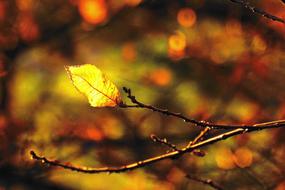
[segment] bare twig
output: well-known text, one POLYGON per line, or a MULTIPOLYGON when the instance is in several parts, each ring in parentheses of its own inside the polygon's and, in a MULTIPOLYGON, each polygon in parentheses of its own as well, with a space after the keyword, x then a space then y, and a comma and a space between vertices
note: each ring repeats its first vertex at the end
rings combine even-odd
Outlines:
POLYGON ((187 146, 188 147, 189 147, 194 144, 195 144, 200 140, 202 139, 200 138, 204 138, 203 137, 210 129, 210 127, 206 127, 205 129, 200 132, 194 140, 189 142, 187 146))
POLYGON ((176 147, 177 146, 171 143, 165 138, 162 139, 153 134, 150 136, 153 141, 156 142, 157 142, 161 144, 165 145, 175 151, 179 151, 180 150, 176 147))
MULTIPOLYGON (((45 157, 38 156, 34 151, 31 151, 30 153, 33 159, 52 166, 55 166, 63 168, 84 173, 88 173, 92 174, 97 173, 116 173, 123 172, 136 169, 139 168, 167 159, 174 159, 180 157, 186 153, 192 152, 194 150, 229 138, 240 134, 246 133, 263 129, 267 129, 265 128, 252 128, 250 129, 238 128, 210 138, 202 141, 198 143, 192 145, 188 147, 183 148, 178 151, 174 151, 157 156, 153 157, 126 165, 121 166, 117 167, 113 167, 91 168, 86 168, 78 167, 67 164, 62 163, 56 160, 50 160, 45 157)), ((267 127, 269 128, 278 128, 282 126, 283 125, 274 125, 272 126, 267 127)))
POLYGON ((223 188, 215 182, 214 181, 210 179, 206 179, 198 178, 198 177, 187 174, 185 177, 191 180, 196 181, 209 186, 217 190, 223 190, 223 188))
MULTIPOLYGON (((207 133, 210 129, 210 127, 207 127, 203 129, 197 136, 194 140, 189 142, 187 146, 187 147, 191 147, 190 146, 195 144, 203 138, 207 133)), ((205 156, 205 152, 201 150, 197 149, 196 149, 192 151, 193 154, 197 156, 201 157, 205 156)))
MULTIPOLYGON (((239 4, 248 9, 254 13, 258 14, 273 21, 274 21, 285 24, 285 20, 283 20, 283 19, 266 12, 266 11, 259 9, 251 5, 247 2, 243 0, 230 0, 231 2, 239 4)), ((283 2, 285 1, 283 0, 282 0, 283 2)))
POLYGON ((218 129, 236 129, 240 128, 249 129, 259 130, 268 128, 272 128, 281 127, 285 126, 285 120, 280 120, 267 122, 263 123, 259 123, 251 125, 227 125, 217 124, 206 121, 201 121, 189 118, 179 113, 172 112, 166 109, 163 109, 155 107, 151 105, 147 105, 137 100, 135 96, 132 95, 131 90, 131 89, 124 87, 123 86, 123 90, 127 93, 127 96, 131 101, 134 105, 128 105, 124 103, 120 103, 119 107, 124 108, 137 108, 148 109, 168 116, 172 116, 181 119, 185 122, 194 124, 194 125, 206 128, 208 127, 218 129))

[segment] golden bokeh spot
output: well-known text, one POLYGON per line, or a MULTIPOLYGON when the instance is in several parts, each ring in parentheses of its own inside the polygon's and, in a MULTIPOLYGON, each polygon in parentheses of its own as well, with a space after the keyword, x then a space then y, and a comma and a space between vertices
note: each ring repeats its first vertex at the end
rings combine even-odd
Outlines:
POLYGON ((242 147, 238 148, 235 152, 234 156, 234 160, 235 164, 241 168, 249 167, 252 164, 253 160, 253 156, 252 151, 245 147, 242 147))
POLYGON ((166 68, 159 68, 151 72, 149 78, 153 84, 154 83, 156 85, 161 86, 165 86, 169 84, 171 82, 172 78, 172 74, 170 70, 166 68))
POLYGON ((234 160, 234 156, 231 150, 225 147, 223 147, 216 150, 215 158, 217 165, 219 168, 227 170, 235 168, 235 164, 233 158, 234 160))
POLYGON ((131 62, 135 60, 137 56, 137 53, 135 45, 131 42, 126 42, 128 43, 123 44, 122 49, 122 56, 124 60, 131 62))
POLYGON ((176 60, 182 59, 185 55, 185 49, 187 44, 186 39, 186 38, 185 34, 179 31, 177 31, 177 32, 169 37, 168 42, 168 55, 171 59, 176 60))
POLYGON ((81 15, 85 21, 91 24, 95 24, 93 25, 99 24, 107 20, 108 14, 107 6, 104 0, 80 0, 79 3, 78 8, 81 15))
POLYGON ((196 13, 190 8, 183 8, 181 9, 180 9, 177 15, 177 20, 180 25, 185 27, 189 27, 193 26, 196 22, 196 17, 197 19, 196 13))
POLYGON ((187 44, 186 41, 186 36, 181 32, 179 31, 169 37, 168 41, 168 45, 170 50, 180 52, 178 51, 183 51, 185 48, 187 44))

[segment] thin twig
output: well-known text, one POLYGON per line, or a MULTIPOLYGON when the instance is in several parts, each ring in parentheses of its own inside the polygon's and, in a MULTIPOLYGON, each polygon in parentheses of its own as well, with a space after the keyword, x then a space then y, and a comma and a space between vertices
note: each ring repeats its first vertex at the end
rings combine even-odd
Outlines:
POLYGON ((259 130, 268 128, 272 128, 281 127, 285 126, 285 120, 280 120, 267 122, 263 123, 259 123, 251 125, 229 125, 217 124, 206 121, 201 121, 189 118, 179 113, 172 112, 166 109, 163 109, 155 107, 151 105, 147 105, 137 100, 135 96, 132 95, 131 90, 131 89, 124 87, 123 86, 123 90, 127 93, 127 97, 131 100, 131 102, 136 105, 128 105, 124 103, 123 102, 119 104, 119 107, 124 108, 137 108, 148 109, 168 116, 172 116, 181 119, 185 122, 194 124, 194 125, 206 128, 208 127, 218 129, 239 129, 237 128, 252 129, 259 130))
MULTIPOLYGON (((186 147, 190 147, 190 146, 195 144, 203 138, 207 133, 208 132, 210 131, 210 127, 207 127, 203 129, 196 137, 193 141, 190 141, 186 147)), ((196 149, 192 151, 193 154, 200 157, 204 157, 205 156, 205 152, 199 149, 196 149)))
POLYGON ((200 132, 194 140, 189 142, 187 146, 188 147, 192 146, 190 145, 196 144, 200 139, 201 141, 201 137, 202 139, 205 134, 206 136, 206 134, 210 129, 210 127, 206 127, 205 129, 200 132))
POLYGON ((196 181, 209 186, 217 190, 223 190, 223 188, 215 182, 213 180, 209 179, 202 179, 195 176, 194 176, 187 174, 185 177, 191 180, 196 181))
MULTIPOLYGON (((210 138, 195 144, 188 147, 183 148, 178 151, 174 151, 150 158, 129 164, 117 167, 113 167, 91 168, 85 168, 73 166, 69 164, 65 164, 60 162, 56 160, 50 160, 45 157, 38 156, 34 151, 31 151, 30 153, 33 159, 49 165, 80 172, 84 173, 88 173, 92 174, 97 173, 118 173, 136 169, 141 168, 147 165, 153 164, 162 160, 169 159, 175 159, 187 153, 191 152, 196 149, 224 140, 237 135, 254 131, 261 130, 259 129, 250 129, 238 128, 210 138)), ((278 125, 277 125, 273 127, 272 126, 269 128, 277 128, 282 126, 278 125)))
MULTIPOLYGON (((258 14, 273 21, 274 21, 285 24, 285 20, 283 19, 266 12, 267 11, 265 11, 261 9, 259 9, 251 5, 247 2, 243 0, 230 0, 231 2, 239 4, 246 8, 254 13, 258 14)), ((283 2, 285 1, 283 0, 282 0, 283 2)))
POLYGON ((154 142, 157 142, 161 144, 165 145, 175 151, 181 151, 176 147, 177 146, 171 143, 165 138, 162 139, 153 134, 150 136, 151 138, 154 142))

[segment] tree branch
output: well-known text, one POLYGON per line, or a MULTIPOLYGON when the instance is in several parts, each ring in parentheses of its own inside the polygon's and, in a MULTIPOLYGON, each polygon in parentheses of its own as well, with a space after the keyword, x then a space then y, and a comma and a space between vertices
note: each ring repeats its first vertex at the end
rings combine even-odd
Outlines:
MULTIPOLYGON (((190 146, 195 144, 199 141, 211 130, 210 127, 207 127, 203 129, 196 137, 193 141, 190 141, 186 147, 190 147, 190 146)), ((201 150, 197 149, 196 149, 192 151, 193 154, 197 156, 201 157, 205 156, 205 152, 201 150)))
MULTIPOLYGON (((249 4, 250 3, 243 0, 230 0, 231 2, 242 5, 245 8, 253 12, 254 13, 258 14, 273 21, 274 21, 285 24, 285 20, 283 20, 283 19, 266 12, 266 11, 259 9, 249 4)), ((283 0, 281 1, 285 2, 283 0)))
MULTIPOLYGON (((243 128, 239 128, 221 134, 202 141, 198 143, 192 145, 188 147, 183 148, 178 151, 174 151, 147 159, 136 162, 130 164, 117 167, 113 167, 91 168, 85 168, 73 166, 69 164, 65 164, 60 162, 56 160, 50 160, 43 156, 43 157, 39 156, 33 151, 30 152, 32 159, 36 160, 48 165, 59 167, 70 170, 84 173, 88 173, 92 174, 97 173, 116 173, 125 172, 131 170, 132 170, 156 163, 156 162, 167 159, 174 159, 178 158, 187 153, 191 152, 196 149, 201 148, 206 146, 229 138, 233 136, 236 136, 240 134, 247 133, 259 130, 266 129, 266 128, 249 128, 251 129, 243 128)), ((267 127, 268 128, 276 128, 283 127, 283 125, 271 125, 267 127)))
POLYGON ((202 179, 195 176, 194 176, 187 174, 185 177, 191 180, 196 181, 209 186, 217 190, 223 190, 223 188, 212 180, 210 179, 202 179))
POLYGON ((153 134, 150 136, 153 141, 156 142, 157 142, 161 144, 165 145, 175 151, 179 151, 180 150, 176 147, 177 146, 171 143, 165 138, 162 139, 153 134))
POLYGON ((172 112, 166 109, 163 109, 155 107, 151 105, 147 105, 137 100, 135 96, 132 95, 131 90, 131 89, 124 87, 123 88, 123 89, 127 95, 127 96, 131 101, 134 105, 128 105, 122 102, 119 105, 120 108, 137 108, 148 109, 168 116, 172 116, 181 119, 185 122, 194 124, 194 125, 206 128, 208 127, 216 129, 236 129, 240 128, 247 129, 252 129, 259 130, 268 128, 272 128, 281 127, 285 126, 285 120, 280 120, 267 122, 263 123, 259 123, 251 125, 234 125, 226 124, 228 125, 217 124, 206 121, 201 121, 189 118, 179 113, 172 112))

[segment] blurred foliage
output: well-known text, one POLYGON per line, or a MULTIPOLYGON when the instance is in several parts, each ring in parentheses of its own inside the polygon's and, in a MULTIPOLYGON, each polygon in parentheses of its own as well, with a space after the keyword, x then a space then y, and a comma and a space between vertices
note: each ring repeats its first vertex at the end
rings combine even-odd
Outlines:
MULTIPOLYGON (((76 91, 65 72, 64 65, 93 64, 102 70, 119 87, 127 86, 132 89, 137 98, 143 102, 175 111, 184 113, 190 117, 221 123, 254 123, 282 119, 285 115, 284 87, 285 73, 285 28, 282 24, 268 20, 228 1, 151 0, 0 0, 0 163, 0 189, 171 189, 211 189, 209 187, 183 177, 188 174, 212 179, 227 189, 272 189, 281 190, 285 188, 284 141, 284 129, 277 129, 242 135, 208 147, 204 158, 188 155, 178 160, 169 160, 127 173, 88 175, 39 165, 30 160, 28 150, 32 149, 48 157, 88 167, 103 166, 116 166, 125 164, 165 152, 165 148, 153 143, 148 136, 153 133, 181 146, 196 136, 199 130, 173 118, 138 109, 92 108, 84 97, 76 91)), ((285 18, 285 5, 281 1, 263 0, 253 4, 279 17, 285 18)), ((123 101, 127 101, 123 94, 123 101)))

